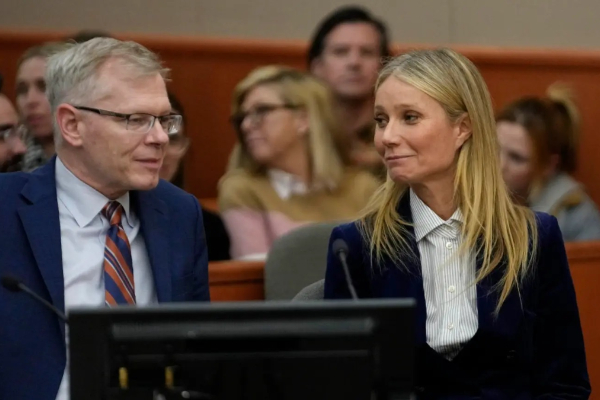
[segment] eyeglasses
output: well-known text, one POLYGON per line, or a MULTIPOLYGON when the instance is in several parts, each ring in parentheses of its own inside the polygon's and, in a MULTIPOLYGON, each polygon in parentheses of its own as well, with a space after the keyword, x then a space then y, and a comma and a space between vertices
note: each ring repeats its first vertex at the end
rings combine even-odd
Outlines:
POLYGON ((263 104, 265 105, 260 105, 246 112, 239 112, 235 114, 230 118, 230 122, 236 130, 236 131, 241 132, 241 127, 245 119, 248 117, 250 118, 250 123, 254 126, 259 126, 263 121, 265 116, 270 113, 276 110, 281 109, 296 109, 300 106, 289 104, 263 104))
POLYGON ((15 125, 0 125, 0 140, 6 141, 18 139, 25 140, 26 135, 27 131, 26 127, 22 124, 15 125))
POLYGON ((160 124, 160 125, 168 135, 174 135, 178 133, 182 124, 182 115, 172 114, 161 116, 157 116, 150 114, 144 113, 124 114, 95 108, 80 106, 72 106, 79 110, 91 112, 104 116, 109 116, 125 120, 126 124, 125 126, 127 130, 139 133, 144 134, 150 131, 158 119, 160 124))
POLYGON ((189 138, 186 136, 182 134, 175 134, 170 136, 169 137, 169 147, 175 149, 186 149, 189 144, 189 138))

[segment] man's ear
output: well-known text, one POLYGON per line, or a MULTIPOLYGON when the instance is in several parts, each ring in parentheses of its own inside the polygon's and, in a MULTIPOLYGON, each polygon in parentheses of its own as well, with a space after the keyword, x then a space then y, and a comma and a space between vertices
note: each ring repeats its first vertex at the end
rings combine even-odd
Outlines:
POLYGON ((80 132, 81 125, 79 118, 79 111, 70 105, 68 104, 62 104, 57 107, 56 114, 56 120, 62 139, 73 147, 78 147, 82 145, 82 140, 80 132))
POLYGON ((466 141, 471 137, 472 133, 472 126, 471 121, 469 115, 465 112, 459 119, 456 124, 457 133, 456 138, 456 150, 463 146, 466 141))

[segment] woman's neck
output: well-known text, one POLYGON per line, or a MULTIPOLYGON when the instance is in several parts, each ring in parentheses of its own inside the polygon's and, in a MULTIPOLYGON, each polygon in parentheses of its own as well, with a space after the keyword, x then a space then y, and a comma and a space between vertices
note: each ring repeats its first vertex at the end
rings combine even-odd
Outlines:
POLYGON ((311 169, 308 154, 307 144, 303 143, 303 144, 294 148, 290 151, 281 156, 278 160, 270 165, 269 168, 278 169, 284 171, 297 177, 300 181, 304 182, 307 186, 310 186, 312 179, 311 169))
POLYGON ((454 188, 453 182, 445 180, 443 181, 430 182, 423 184, 411 185, 411 188, 420 199, 434 212, 445 221, 449 219, 453 215, 457 208, 455 203, 454 188))

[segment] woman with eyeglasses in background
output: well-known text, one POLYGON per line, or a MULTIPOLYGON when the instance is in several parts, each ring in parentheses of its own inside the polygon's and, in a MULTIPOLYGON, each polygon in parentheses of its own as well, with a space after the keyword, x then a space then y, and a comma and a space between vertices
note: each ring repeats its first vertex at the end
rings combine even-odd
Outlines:
POLYGON ((219 208, 231 240, 231 256, 237 259, 260 259, 265 257, 274 240, 298 226, 312 222, 348 220, 357 216, 380 183, 372 175, 349 166, 348 147, 344 142, 331 93, 324 85, 309 75, 290 68, 275 66, 266 66, 253 71, 237 85, 233 93, 232 122, 240 138, 231 156, 228 171, 219 184, 219 208))
POLYGON ((600 214, 596 206, 586 193, 582 185, 573 178, 572 173, 576 170, 580 131, 580 119, 578 110, 567 87, 555 84, 550 87, 546 98, 530 97, 521 98, 506 106, 497 116, 497 133, 500 146, 503 177, 517 203, 531 207, 535 211, 545 212, 556 216, 565 241, 600 240, 600 214))

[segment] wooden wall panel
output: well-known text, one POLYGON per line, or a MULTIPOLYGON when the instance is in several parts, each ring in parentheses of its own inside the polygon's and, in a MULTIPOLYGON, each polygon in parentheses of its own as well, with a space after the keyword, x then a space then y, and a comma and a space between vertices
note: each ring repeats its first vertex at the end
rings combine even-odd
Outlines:
POLYGON ((567 243, 566 248, 576 293, 585 344, 589 377, 592 385, 592 399, 600 399, 597 389, 600 385, 600 320, 598 312, 598 304, 600 304, 600 295, 597 287, 600 282, 600 242, 586 242, 584 243, 567 243))
MULTIPOLYGON (((122 34, 121 38, 136 40, 159 53, 173 72, 172 89, 181 99, 189 115, 188 132, 192 138, 191 150, 186 163, 186 186, 190 192, 201 198, 215 197, 218 179, 223 174, 229 153, 235 139, 234 134, 228 123, 232 90, 237 82, 255 67, 271 63, 291 65, 300 68, 305 68, 305 43, 294 41, 279 42, 271 41, 210 39, 206 38, 144 36, 122 34)), ((597 155, 600 149, 600 136, 595 132, 600 124, 600 113, 595 112, 600 98, 600 52, 587 51, 525 50, 467 47, 456 47, 477 64, 486 80, 497 108, 523 95, 541 95, 552 82, 559 80, 572 84, 578 95, 582 113, 584 131, 581 143, 581 161, 577 176, 585 185, 596 202, 600 201, 600 159, 597 155)), ((14 94, 15 65, 19 56, 27 47, 44 41, 64 37, 63 32, 47 33, 0 31, 0 70, 5 76, 5 92, 12 98, 14 94)), ((408 46, 397 46, 396 51, 405 51, 408 46)))

